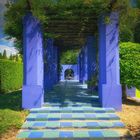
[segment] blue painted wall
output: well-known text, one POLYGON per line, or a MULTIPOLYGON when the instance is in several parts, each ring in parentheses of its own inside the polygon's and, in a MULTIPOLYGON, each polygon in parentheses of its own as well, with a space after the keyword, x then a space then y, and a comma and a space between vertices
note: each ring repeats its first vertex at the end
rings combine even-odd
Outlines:
POLYGON ((75 65, 66 65, 68 64, 64 65, 65 64, 61 65, 62 69, 60 77, 60 81, 64 81, 65 79, 65 71, 68 69, 72 69, 74 73, 74 79, 72 80, 79 80, 79 76, 78 65, 74 64, 75 65))

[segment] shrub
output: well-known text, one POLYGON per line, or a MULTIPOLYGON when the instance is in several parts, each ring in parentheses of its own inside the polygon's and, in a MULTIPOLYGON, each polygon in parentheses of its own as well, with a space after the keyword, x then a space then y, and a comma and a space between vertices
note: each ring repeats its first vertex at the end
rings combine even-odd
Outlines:
POLYGON ((78 57, 77 59, 78 53, 78 51, 76 50, 69 50, 67 51, 62 53, 60 60, 60 63, 63 64, 77 64, 77 61, 78 57))
POLYGON ((18 62, 14 62, 9 60, 4 60, 0 59, 0 93, 5 93, 11 91, 16 90, 20 88, 21 88, 22 84, 23 76, 23 64, 18 62))
POLYGON ((123 92, 125 95, 125 89, 126 91, 125 87, 127 85, 129 87, 135 87, 139 89, 140 89, 140 44, 129 42, 125 42, 127 43, 121 43, 120 46, 120 59, 121 75, 121 83, 123 86, 123 92))

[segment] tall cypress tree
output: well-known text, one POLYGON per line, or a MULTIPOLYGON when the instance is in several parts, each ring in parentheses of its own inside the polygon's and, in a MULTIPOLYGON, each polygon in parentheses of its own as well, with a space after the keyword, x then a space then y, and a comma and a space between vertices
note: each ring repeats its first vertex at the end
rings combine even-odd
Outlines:
POLYGON ((0 53, 0 59, 4 58, 3 57, 2 53, 0 53))
POLYGON ((19 61, 19 57, 17 53, 16 55, 16 61, 18 62, 19 61))
POLYGON ((7 54, 6 50, 4 50, 3 55, 3 59, 7 59, 7 54))
POLYGON ((9 60, 13 60, 13 55, 11 54, 9 58, 9 60))

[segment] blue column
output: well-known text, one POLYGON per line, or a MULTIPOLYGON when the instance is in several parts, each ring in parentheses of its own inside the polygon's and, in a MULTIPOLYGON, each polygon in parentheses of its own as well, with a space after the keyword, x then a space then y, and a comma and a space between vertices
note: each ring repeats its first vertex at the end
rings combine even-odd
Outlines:
POLYGON ((58 49, 55 45, 55 54, 54 52, 55 56, 55 84, 57 84, 58 80, 58 49))
POLYGON ((122 94, 120 82, 120 74, 119 69, 120 71, 119 62, 119 29, 118 25, 119 16, 117 12, 114 12, 110 14, 110 22, 109 24, 105 24, 104 21, 104 17, 101 18, 99 22, 99 93, 100 101, 103 107, 113 107, 117 110, 121 110, 122 104, 122 94))
POLYGON ((61 81, 60 80, 60 59, 59 48, 57 46, 57 82, 61 81))
POLYGON ((58 76, 57 78, 58 74, 58 65, 57 67, 58 63, 57 65, 58 61, 57 58, 58 60, 58 54, 57 56, 58 51, 57 53, 57 47, 56 46, 52 46, 54 47, 53 52, 54 64, 53 62, 54 68, 53 67, 54 75, 53 73, 54 77, 54 84, 58 83, 57 82, 58 76))
POLYGON ((79 52, 77 60, 78 72, 78 79, 80 83, 80 74, 81 70, 80 63, 80 54, 79 52))
POLYGON ((22 92, 22 106, 24 109, 28 109, 32 108, 41 107, 43 103, 44 98, 43 81, 43 71, 44 67, 43 56, 43 42, 40 24, 38 20, 34 17, 33 17, 31 13, 30 13, 26 15, 23 20, 23 38, 24 58, 24 80, 22 92))
POLYGON ((85 71, 83 72, 84 78, 83 76, 84 80, 83 82, 85 83, 88 79, 88 48, 87 47, 89 46, 85 45, 83 49, 84 59, 83 61, 84 65, 83 70, 85 71))
POLYGON ((87 65, 88 73, 87 71, 88 77, 88 78, 86 79, 91 80, 94 75, 95 77, 96 71, 96 52, 97 54, 96 45, 96 40, 94 36, 89 36, 87 39, 86 45, 87 47, 87 56, 88 58, 87 63, 88 67, 87 65))
POLYGON ((79 54, 78 58, 79 70, 79 82, 82 83, 83 82, 82 75, 82 50, 79 54))
POLYGON ((47 39, 46 44, 46 51, 45 49, 46 55, 45 53, 46 57, 44 71, 44 87, 45 91, 51 90, 53 86, 53 75, 52 71, 53 57, 52 58, 53 54, 53 39, 49 39, 51 38, 47 39))
POLYGON ((85 74, 84 65, 84 51, 82 47, 81 52, 81 76, 80 80, 82 84, 84 81, 84 72, 85 74))
POLYGON ((56 46, 54 46, 53 41, 54 43, 53 39, 49 39, 51 38, 47 39, 45 53, 46 58, 45 56, 46 61, 45 59, 44 75, 44 85, 45 91, 51 90, 53 87, 58 81, 58 54, 57 56, 58 51, 56 46))

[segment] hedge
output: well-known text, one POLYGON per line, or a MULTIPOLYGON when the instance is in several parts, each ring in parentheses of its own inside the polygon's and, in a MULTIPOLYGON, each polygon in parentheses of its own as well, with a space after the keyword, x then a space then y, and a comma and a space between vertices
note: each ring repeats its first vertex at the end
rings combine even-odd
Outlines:
POLYGON ((121 82, 122 85, 127 85, 129 87, 135 87, 139 89, 140 89, 140 44, 136 43, 128 42, 122 42, 124 43, 120 43, 120 61, 121 82))
POLYGON ((0 93, 5 93, 19 89, 22 87, 23 75, 23 64, 18 62, 16 62, 9 60, 4 60, 0 59, 0 93))

